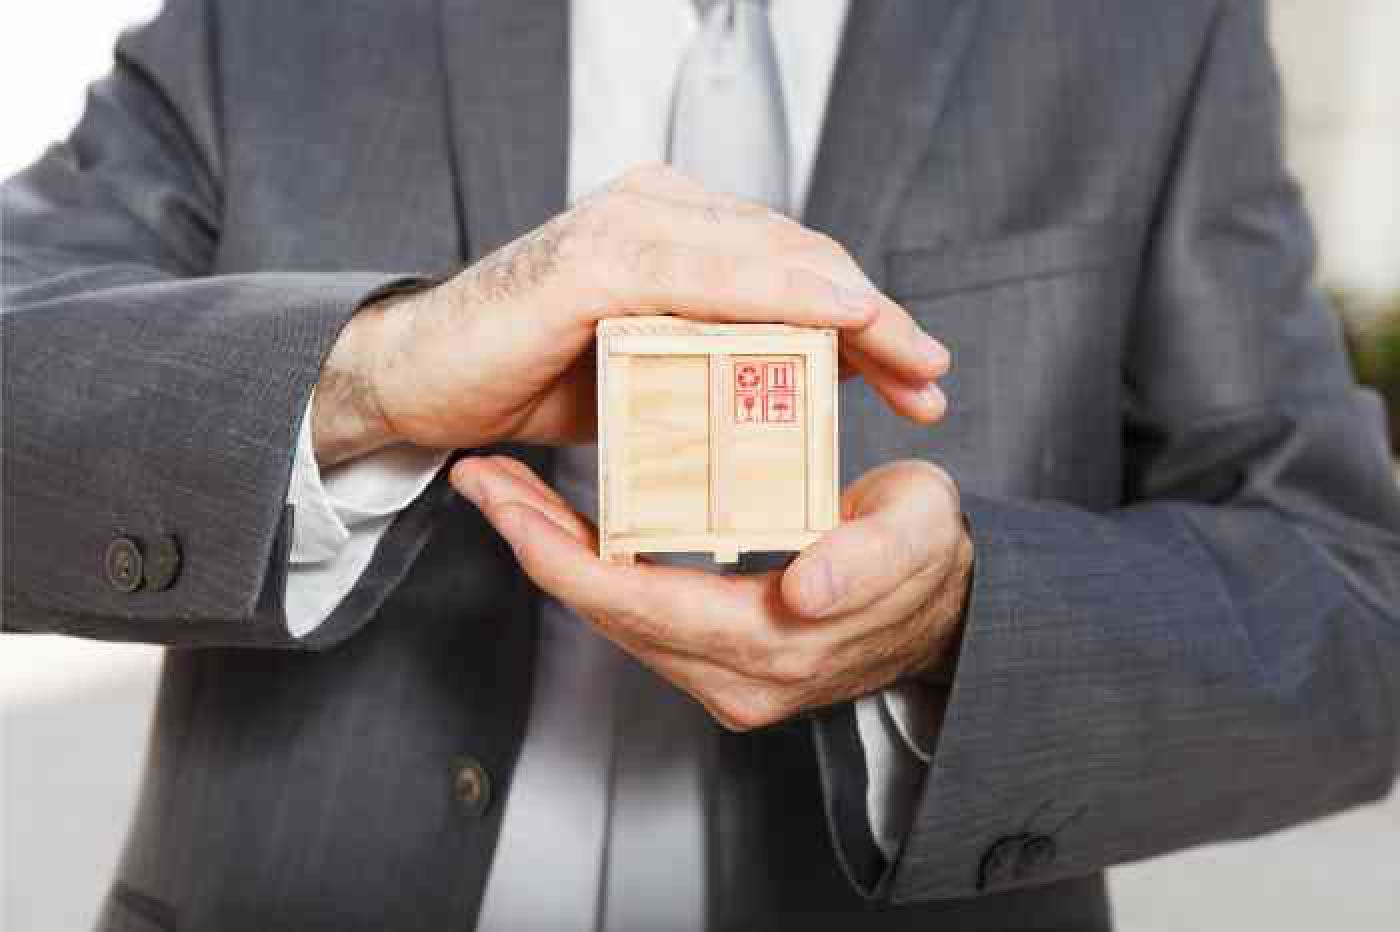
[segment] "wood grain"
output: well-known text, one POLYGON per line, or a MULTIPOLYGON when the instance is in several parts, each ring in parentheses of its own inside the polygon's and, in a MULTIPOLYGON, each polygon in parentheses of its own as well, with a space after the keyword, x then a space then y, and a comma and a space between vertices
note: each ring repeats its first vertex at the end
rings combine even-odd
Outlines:
POLYGON ((731 563, 743 552, 800 549, 837 524, 838 512, 836 334, 832 331, 767 324, 710 324, 667 317, 637 317, 606 320, 598 325, 600 553, 605 559, 626 560, 639 553, 702 552, 731 563))

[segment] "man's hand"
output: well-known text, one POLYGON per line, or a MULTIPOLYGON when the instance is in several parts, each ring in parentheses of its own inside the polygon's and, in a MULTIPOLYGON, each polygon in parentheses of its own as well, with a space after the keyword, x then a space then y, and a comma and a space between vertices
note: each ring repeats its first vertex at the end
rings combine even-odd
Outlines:
POLYGON ((772 322, 839 328, 843 368, 858 372, 901 414, 925 423, 941 418, 946 402, 933 382, 948 368, 948 354, 897 305, 880 294, 836 242, 766 208, 714 193, 663 165, 632 170, 619 181, 431 290, 386 299, 359 312, 344 329, 322 369, 312 426, 318 459, 326 466, 397 441, 438 448, 476 447, 503 440, 556 444, 590 441, 594 434, 594 377, 589 349, 597 320, 611 316, 664 313, 711 321, 772 322))
POLYGON ((477 505, 511 546, 520 565, 539 587, 591 620, 598 630, 700 702, 724 726, 740 731, 775 723, 800 712, 871 693, 902 677, 932 670, 945 661, 959 634, 971 574, 972 546, 961 518, 957 488, 944 471, 924 461, 902 461, 878 468, 852 484, 842 497, 843 524, 807 548, 784 572, 728 577, 655 564, 617 565, 598 559, 593 528, 523 464, 507 457, 477 457, 461 460, 450 474, 455 487, 477 505))

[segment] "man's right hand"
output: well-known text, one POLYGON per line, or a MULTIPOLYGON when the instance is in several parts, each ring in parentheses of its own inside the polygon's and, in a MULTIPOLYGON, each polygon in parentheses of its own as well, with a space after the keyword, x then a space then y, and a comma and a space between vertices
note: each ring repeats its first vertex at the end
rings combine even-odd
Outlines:
POLYGON ((764 207, 712 192, 664 165, 629 170, 620 180, 430 290, 392 297, 362 309, 345 327, 323 366, 314 409, 313 436, 319 462, 325 467, 399 441, 443 449, 480 446, 504 440, 552 444, 590 442, 595 432, 594 376, 589 348, 598 319, 660 312, 707 321, 783 323, 838 328, 843 369, 861 374, 898 413, 924 423, 938 420, 947 404, 933 381, 948 369, 949 355, 904 310, 878 292, 838 243, 764 207))

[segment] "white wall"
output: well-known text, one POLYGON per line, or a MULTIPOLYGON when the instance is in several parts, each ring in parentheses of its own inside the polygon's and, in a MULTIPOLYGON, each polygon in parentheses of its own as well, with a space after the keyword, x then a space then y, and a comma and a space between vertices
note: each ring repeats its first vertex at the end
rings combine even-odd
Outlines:
MULTIPOLYGON (((150 648, 39 638, 4 637, 0 650, 0 928, 10 932, 75 932, 89 927, 116 860, 136 781, 160 655, 150 648)), ((1400 3, 1395 0, 1276 0, 1278 42, 1290 93, 1290 149, 1320 223, 1325 279, 1376 293, 1400 289, 1400 3)), ((1273 932, 1310 932, 1323 927, 1354 932, 1391 932, 1400 914, 1400 802, 1394 802, 1254 843, 1212 848, 1118 871, 1114 877, 1116 906, 1125 932, 1269 928, 1273 932)), ((0 15, 0 88, 5 127, 0 136, 0 178, 30 162, 46 142, 61 137, 80 113, 83 85, 107 69, 112 38, 124 24, 151 15, 158 0, 50 0, 22 5, 13 0, 0 15)))
POLYGON ((1400 3, 1395 0, 1274 0, 1275 43, 1288 88, 1288 145, 1291 161, 1302 179, 1320 232, 1322 279, 1377 298, 1400 291, 1400 3))

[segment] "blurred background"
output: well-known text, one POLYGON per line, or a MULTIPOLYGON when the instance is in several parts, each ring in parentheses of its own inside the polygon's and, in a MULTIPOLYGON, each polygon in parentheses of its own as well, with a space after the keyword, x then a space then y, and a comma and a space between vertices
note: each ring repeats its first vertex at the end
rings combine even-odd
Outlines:
MULTIPOLYGON (((160 657, 155 648, 6 635, 0 641, 0 926, 4 932, 78 932, 90 928, 115 865, 137 784, 160 657)), ((1341 306, 1359 372, 1387 396, 1400 450, 1400 206, 1400 3, 1395 0, 1273 0, 1276 42, 1289 100, 1287 136, 1289 155, 1313 209, 1322 247, 1320 278, 1341 306)), ((1211 847, 1116 870, 1112 875, 1115 909, 1123 932, 1268 928, 1273 932, 1391 932, 1400 926, 1400 797, 1386 803, 1249 843, 1211 847)), ((120 30, 155 13, 159 0, 50 0, 28 4, 11 1, 0 15, 0 82, 5 127, 0 136, 0 178, 19 170, 70 129, 81 109, 84 86, 109 67, 112 41, 120 30)))

